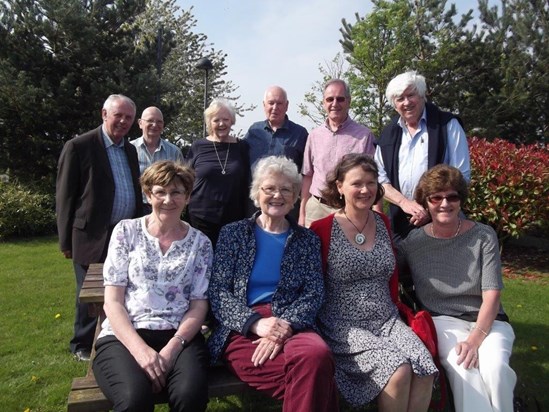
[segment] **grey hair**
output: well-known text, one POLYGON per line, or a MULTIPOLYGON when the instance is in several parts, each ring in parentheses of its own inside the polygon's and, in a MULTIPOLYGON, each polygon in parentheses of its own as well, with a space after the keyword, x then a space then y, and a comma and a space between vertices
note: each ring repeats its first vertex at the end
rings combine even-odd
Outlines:
POLYGON ((250 192, 250 198, 256 207, 259 207, 259 193, 260 187, 264 180, 272 175, 278 175, 286 177, 291 182, 293 191, 294 192, 293 205, 297 200, 300 194, 302 178, 301 175, 298 171, 296 164, 291 160, 283 156, 269 156, 258 161, 254 169, 250 192))
POLYGON ((103 105, 103 109, 107 111, 107 112, 110 111, 113 102, 120 100, 123 100, 130 104, 133 108, 135 113, 136 111, 136 105, 133 100, 126 96, 121 94, 112 94, 108 96, 103 105))
POLYGON ((345 97, 351 98, 351 94, 350 89, 348 85, 344 80, 340 79, 331 79, 324 84, 323 90, 323 94, 324 94, 327 88, 333 84, 337 84, 338 83, 342 85, 343 85, 345 92, 345 97))
POLYGON ((231 124, 234 125, 236 121, 236 109, 227 99, 217 98, 212 101, 208 107, 204 112, 204 116, 206 128, 208 133, 212 132, 210 131, 210 124, 211 120, 220 110, 224 108, 224 109, 228 110, 231 117, 231 124))
POLYGON ((278 89, 282 92, 285 102, 289 101, 288 100, 287 93, 285 89, 279 86, 273 85, 274 86, 269 86, 265 91, 264 93, 263 102, 266 102, 267 100, 267 95, 269 91, 274 89, 278 89))
POLYGON ((408 71, 398 75, 390 81, 386 89, 386 97, 393 108, 395 105, 394 100, 403 94, 405 90, 410 87, 417 92, 420 97, 425 101, 426 89, 427 89, 425 77, 419 74, 415 71, 408 71))

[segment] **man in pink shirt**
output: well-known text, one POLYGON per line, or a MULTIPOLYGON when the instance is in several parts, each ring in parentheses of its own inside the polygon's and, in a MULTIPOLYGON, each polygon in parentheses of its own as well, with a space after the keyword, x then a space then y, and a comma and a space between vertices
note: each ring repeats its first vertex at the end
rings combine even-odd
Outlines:
POLYGON ((349 117, 351 98, 349 87, 342 79, 332 79, 325 84, 323 95, 323 107, 327 114, 327 118, 324 124, 312 130, 308 137, 305 148, 302 172, 303 178, 299 219, 299 224, 309 227, 310 223, 326 216, 335 211, 324 202, 320 192, 324 187, 328 172, 332 170, 341 157, 349 153, 364 153, 373 157, 375 151, 374 144, 375 137, 370 129, 357 123, 349 117))

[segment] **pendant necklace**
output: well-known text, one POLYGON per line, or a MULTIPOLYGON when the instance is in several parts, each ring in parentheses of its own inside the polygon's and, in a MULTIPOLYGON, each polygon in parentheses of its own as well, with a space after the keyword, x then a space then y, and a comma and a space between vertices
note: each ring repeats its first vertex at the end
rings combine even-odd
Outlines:
POLYGON ((346 213, 345 209, 343 209, 344 214, 347 219, 353 226, 357 231, 358 232, 355 236, 354 241, 359 245, 361 245, 365 243, 366 239, 365 235, 362 233, 368 224, 370 214, 369 210, 368 213, 367 218, 365 223, 361 230, 359 230, 357 226, 350 220, 346 213))
MULTIPOLYGON (((450 237, 452 238, 456 237, 460 232, 462 221, 462 219, 459 219, 458 221, 458 225, 456 233, 452 236, 450 237)), ((434 226, 432 222, 431 224, 431 233, 434 238, 438 238, 435 234, 434 230, 434 226)))
POLYGON ((225 159, 224 164, 222 164, 216 147, 216 143, 217 142, 213 141, 214 148, 219 164, 221 168, 221 172, 224 176, 226 173, 226 167, 229 153, 230 149, 230 144, 228 144, 226 155, 225 159))

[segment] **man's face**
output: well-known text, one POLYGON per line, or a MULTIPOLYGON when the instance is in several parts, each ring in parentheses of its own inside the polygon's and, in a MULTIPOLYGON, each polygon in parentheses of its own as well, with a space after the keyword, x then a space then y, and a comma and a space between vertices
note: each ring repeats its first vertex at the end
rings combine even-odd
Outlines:
POLYGON ((327 114, 329 120, 337 124, 341 124, 347 119, 350 106, 350 97, 346 96, 344 84, 337 82, 329 85, 324 92, 323 101, 323 106, 327 114))
POLYGON ((107 109, 102 109, 102 116, 105 128, 107 133, 114 143, 119 143, 129 131, 135 118, 135 108, 130 103, 123 99, 120 99, 113 101, 107 109))
POLYGON ((288 107, 288 102, 285 93, 279 88, 272 88, 267 90, 263 104, 266 117, 270 124, 274 126, 279 127, 283 124, 288 107))
POLYGON ((164 128, 163 114, 158 109, 154 108, 147 108, 143 113, 141 117, 138 121, 139 126, 143 133, 144 138, 149 141, 153 141, 157 142, 159 140, 164 128))
POLYGON ((394 100, 395 109, 405 121, 408 125, 410 123, 415 125, 419 120, 423 112, 424 107, 425 103, 424 99, 420 97, 416 90, 410 85, 400 96, 397 96, 394 100))

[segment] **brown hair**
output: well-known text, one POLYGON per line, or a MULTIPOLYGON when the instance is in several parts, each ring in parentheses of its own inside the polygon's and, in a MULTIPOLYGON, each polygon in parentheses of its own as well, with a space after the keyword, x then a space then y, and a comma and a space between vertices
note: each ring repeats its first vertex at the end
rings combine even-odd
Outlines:
POLYGON ((152 187, 155 185, 165 187, 172 183, 177 178, 183 185, 185 192, 189 194, 191 193, 194 183, 195 175, 194 170, 188 166, 181 163, 167 160, 153 163, 151 166, 147 167, 140 178, 141 187, 144 193, 151 194, 152 187))
POLYGON ((445 164, 439 164, 423 173, 420 179, 415 192, 415 201, 426 209, 427 209, 427 198, 431 195, 438 192, 449 190, 455 190, 458 194, 462 207, 465 203, 468 196, 468 190, 467 183, 459 169, 445 164))
MULTIPOLYGON (((337 187, 337 182, 343 182, 347 173, 352 169, 359 166, 366 172, 373 173, 376 179, 378 178, 378 169, 376 164, 372 157, 368 155, 357 153, 349 153, 351 154, 344 155, 336 165, 333 170, 328 173, 325 188, 321 191, 321 195, 328 205, 335 208, 341 208, 345 206, 345 199, 341 197, 337 187)), ((384 189, 378 181, 376 197, 374 203, 376 203, 384 196, 384 189)))

